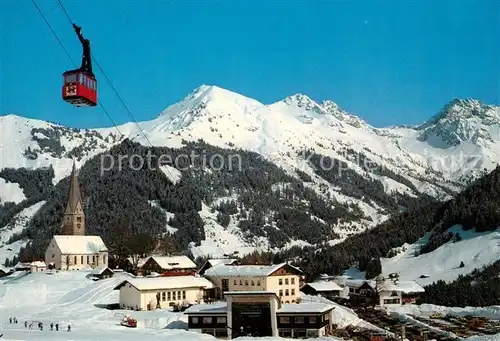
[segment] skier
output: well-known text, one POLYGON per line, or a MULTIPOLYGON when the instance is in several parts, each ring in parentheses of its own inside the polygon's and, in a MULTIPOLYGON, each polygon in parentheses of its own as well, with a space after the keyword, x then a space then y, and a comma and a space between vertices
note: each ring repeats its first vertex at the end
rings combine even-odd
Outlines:
POLYGON ((59 325, 57 322, 55 326, 56 327, 56 331, 58 331, 59 325))
POLYGON ((12 324, 12 317, 9 317, 9 323, 12 324))
POLYGON ((68 328, 67 331, 69 332, 71 329, 70 324, 68 324, 68 328))
POLYGON ((50 330, 53 331, 54 324, 51 322, 50 326, 50 330))
POLYGON ((25 328, 27 328, 27 321, 25 321, 24 326, 25 324, 25 328))
POLYGON ((29 324, 29 329, 32 330, 32 323, 29 324))
POLYGON ((14 320, 15 322, 13 323, 17 324, 18 322, 17 318, 15 317, 14 316, 14 320))

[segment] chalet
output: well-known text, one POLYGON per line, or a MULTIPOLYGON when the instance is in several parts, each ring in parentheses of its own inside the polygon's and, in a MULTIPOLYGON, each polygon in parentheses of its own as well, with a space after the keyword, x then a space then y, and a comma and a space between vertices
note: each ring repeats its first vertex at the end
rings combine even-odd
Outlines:
POLYGON ((295 304, 282 304, 275 293, 267 291, 239 291, 235 292, 225 292, 226 302, 191 306, 185 312, 188 317, 188 330, 195 332, 210 334, 214 336, 231 339, 243 336, 263 337, 267 336, 295 338, 318 337, 327 335, 332 329, 332 312, 335 306, 327 304, 310 302, 295 304))
POLYGON ((142 270, 144 274, 148 274, 154 272, 161 274, 167 272, 180 272, 191 273, 195 272, 197 267, 195 263, 188 257, 183 255, 184 256, 152 256, 147 259, 142 266, 142 270))
POLYGON ((108 266, 108 250, 100 236, 74 235, 54 235, 47 248, 45 254, 45 262, 52 268, 59 270, 76 270, 104 266, 108 266))
POLYGON ((142 268, 142 267, 149 258, 149 257, 136 258, 132 257, 128 257, 123 265, 124 270, 128 272, 134 273, 137 272, 141 272, 142 268))
POLYGON ((425 291, 419 284, 414 281, 398 281, 386 280, 377 286, 377 291, 379 298, 379 303, 381 307, 390 307, 399 306, 404 303, 415 303, 417 298, 419 294, 425 291))
POLYGON ((97 280, 109 278, 113 277, 114 273, 109 267, 105 266, 101 267, 97 267, 91 270, 87 276, 95 280, 97 280))
POLYGON ((303 274, 300 270, 286 263, 274 265, 228 265, 220 264, 212 267, 204 272, 204 276, 214 282, 218 290, 215 294, 216 298, 223 297, 223 292, 250 291, 265 291, 273 293, 277 295, 282 303, 297 303, 300 299, 300 294, 299 290, 300 284, 300 279, 303 274))
POLYGON ((237 259, 234 259, 225 258, 221 259, 208 259, 197 272, 201 275, 205 275, 204 274, 208 269, 221 264, 228 265, 237 265, 237 259))
POLYGON ((38 260, 39 261, 34 261, 30 263, 30 269, 31 273, 47 271, 47 267, 44 261, 38 260))
POLYGON ((0 278, 3 277, 4 277, 10 274, 11 272, 10 270, 6 269, 0 267, 0 278))
POLYGON ((124 309, 147 310, 152 310, 158 308, 164 308, 185 303, 200 303, 204 302, 204 298, 205 290, 213 288, 213 283, 203 277, 191 276, 184 276, 180 277, 167 277, 145 278, 132 278, 125 280, 113 289, 120 290, 119 295, 119 306, 124 309))
POLYGON ((317 282, 308 283, 303 286, 300 290, 302 292, 309 295, 320 295, 327 298, 340 296, 343 290, 339 285, 332 281, 315 281, 317 282))

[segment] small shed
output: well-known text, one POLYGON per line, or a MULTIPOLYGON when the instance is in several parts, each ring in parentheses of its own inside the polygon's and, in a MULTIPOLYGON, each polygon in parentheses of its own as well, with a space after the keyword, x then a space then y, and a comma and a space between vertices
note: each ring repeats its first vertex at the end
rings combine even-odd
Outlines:
POLYGON ((93 269, 92 269, 89 274, 88 277, 91 277, 96 279, 97 280, 102 279, 109 278, 113 277, 114 273, 109 267, 97 267, 93 269))
POLYGON ((31 263, 29 265, 31 273, 39 272, 43 272, 47 270, 47 267, 44 261, 38 260, 39 261, 34 261, 31 263))
POLYGON ((343 289, 339 285, 332 281, 318 281, 316 282, 308 283, 304 285, 301 289, 302 292, 309 295, 320 295, 324 297, 334 297, 339 296, 343 289))

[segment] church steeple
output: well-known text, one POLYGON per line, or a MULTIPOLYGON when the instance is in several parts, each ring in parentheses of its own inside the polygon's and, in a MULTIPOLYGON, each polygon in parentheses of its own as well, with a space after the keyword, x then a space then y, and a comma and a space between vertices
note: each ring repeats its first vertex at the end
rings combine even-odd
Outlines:
POLYGON ((62 234, 67 235, 85 235, 85 215, 83 209, 83 201, 81 195, 79 184, 76 172, 76 166, 74 161, 72 171, 69 195, 66 208, 64 214, 62 226, 62 234))

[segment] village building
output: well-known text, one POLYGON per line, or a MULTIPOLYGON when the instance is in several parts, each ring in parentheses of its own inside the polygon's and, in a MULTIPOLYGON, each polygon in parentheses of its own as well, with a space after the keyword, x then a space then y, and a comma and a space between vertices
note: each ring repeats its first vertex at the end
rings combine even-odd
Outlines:
POLYGON ((221 264, 228 265, 237 265, 237 259, 229 258, 223 258, 219 259, 208 259, 202 266, 198 271, 198 274, 203 275, 208 269, 221 264))
POLYGON ((61 235, 54 235, 49 244, 45 252, 45 262, 49 268, 59 270, 75 270, 98 267, 108 265, 108 250, 100 236, 90 236, 85 234, 85 214, 83 208, 83 202, 76 173, 76 167, 74 162, 71 175, 71 179, 69 195, 67 205, 64 214, 61 228, 62 230, 61 235))
POLYGON ((317 282, 308 283, 303 286, 300 290, 304 293, 310 295, 321 295, 322 297, 329 298, 339 297, 344 289, 339 286, 339 285, 332 281, 315 281, 317 282))
POLYGON ((128 257, 125 264, 124 265, 124 270, 128 272, 133 273, 137 272, 138 274, 142 272, 142 268, 145 263, 149 258, 150 257, 142 257, 136 258, 132 257, 128 257))
POLYGON ((113 277, 114 273, 109 267, 105 266, 100 266, 102 267, 97 267, 91 270, 87 276, 95 280, 97 280, 109 278, 113 277))
POLYGON ((183 255, 181 256, 150 256, 144 263, 141 268, 143 275, 147 275, 153 272, 160 274, 165 274, 163 273, 169 272, 175 275, 177 273, 184 273, 187 275, 194 275, 196 271, 197 266, 188 256, 183 255))
POLYGON ((10 270, 0 267, 0 278, 3 277, 4 277, 10 274, 11 272, 10 270))
POLYGON ((108 266, 108 251, 100 236, 63 235, 55 235, 50 242, 45 253, 45 262, 52 268, 58 270, 78 270, 87 268, 91 268, 103 266, 108 266))
POLYGON ((34 261, 31 263, 30 264, 30 269, 31 273, 40 272, 46 271, 47 269, 46 263, 42 261, 38 260, 39 261, 34 261))
POLYGON ((327 335, 332 329, 332 312, 335 306, 327 304, 310 302, 297 304, 282 304, 275 293, 267 291, 238 291, 234 292, 225 292, 226 302, 211 304, 190 306, 185 312, 188 316, 188 331, 204 333, 219 337, 231 339, 243 336, 263 337, 267 336, 295 338, 318 337, 327 335))
POLYGON ((424 288, 414 281, 398 281, 386 280, 377 286, 377 290, 379 298, 379 303, 381 307, 393 307, 402 305, 404 303, 406 304, 415 303, 420 293, 425 292, 424 288))
POLYGON ((206 290, 213 288, 213 283, 205 278, 196 276, 183 276, 179 277, 134 278, 125 280, 113 289, 119 291, 119 306, 123 309, 148 310, 153 310, 159 308, 166 308, 177 305, 203 303, 206 290))
POLYGON ((274 265, 230 265, 220 264, 212 267, 205 271, 204 276, 208 278, 216 285, 217 289, 214 294, 216 299, 224 297, 224 292, 248 291, 265 291, 275 293, 279 298, 282 303, 298 303, 300 299, 300 280, 303 274, 300 270, 286 263, 274 265))

